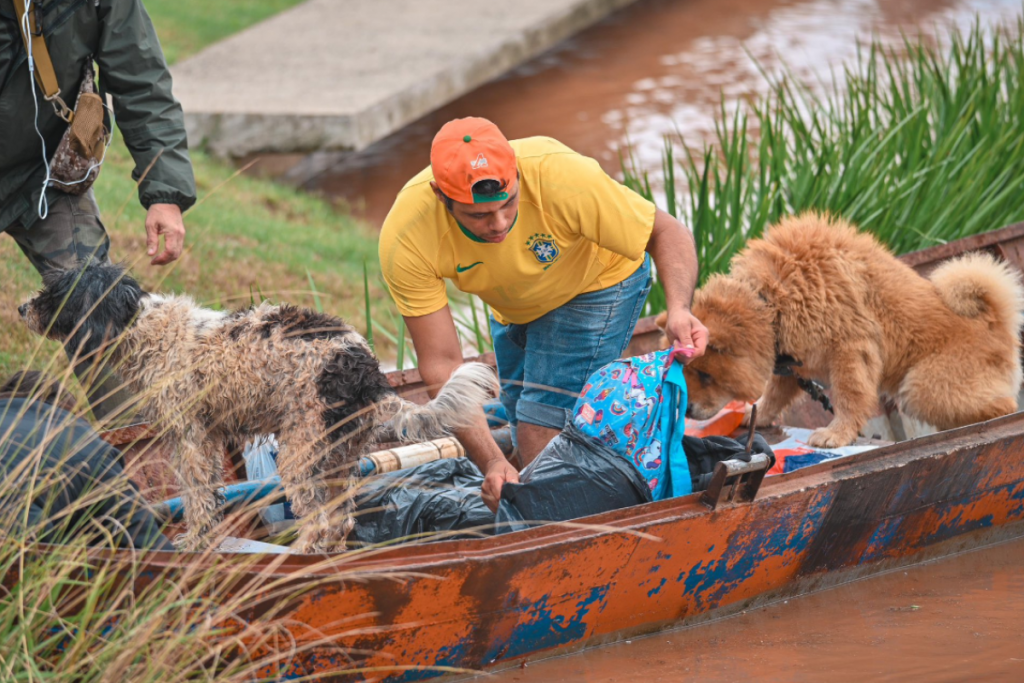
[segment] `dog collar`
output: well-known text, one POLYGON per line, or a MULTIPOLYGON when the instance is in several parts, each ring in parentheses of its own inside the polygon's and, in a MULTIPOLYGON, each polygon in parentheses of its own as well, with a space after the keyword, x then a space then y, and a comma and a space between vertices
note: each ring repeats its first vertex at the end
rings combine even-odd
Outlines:
MULTIPOLYGON (((775 338, 776 354, 773 372, 774 376, 792 376, 796 378, 799 387, 813 399, 822 405, 823 409, 835 415, 835 412, 823 385, 813 380, 803 378, 795 374, 794 368, 803 366, 803 363, 792 356, 782 351, 778 337, 776 332, 775 338)), ((757 291, 758 297, 770 308, 772 305, 761 291, 757 291)), ((773 333, 777 328, 773 322, 773 333)))

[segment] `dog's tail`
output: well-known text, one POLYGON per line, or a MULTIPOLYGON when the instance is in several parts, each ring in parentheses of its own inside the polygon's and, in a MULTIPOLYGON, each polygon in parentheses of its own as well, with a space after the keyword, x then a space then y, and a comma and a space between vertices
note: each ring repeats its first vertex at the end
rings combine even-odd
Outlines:
POLYGON ((988 253, 975 252, 947 262, 938 267, 929 277, 947 306, 957 315, 968 318, 981 318, 1002 329, 1016 340, 1024 323, 1024 290, 1019 273, 1008 264, 998 260, 988 253))
POLYGON ((395 396, 378 404, 378 418, 389 421, 394 432, 400 440, 415 441, 424 441, 442 436, 454 430, 469 427, 481 416, 483 404, 498 393, 497 377, 491 368, 481 363, 471 362, 459 366, 434 399, 423 406, 395 396))

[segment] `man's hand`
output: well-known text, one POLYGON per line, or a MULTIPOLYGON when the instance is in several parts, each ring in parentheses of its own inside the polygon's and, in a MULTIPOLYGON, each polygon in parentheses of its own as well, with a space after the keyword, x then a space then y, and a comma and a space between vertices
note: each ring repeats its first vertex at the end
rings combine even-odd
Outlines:
POLYGON ((485 477, 482 487, 482 497, 485 503, 492 512, 497 512, 502 488, 506 482, 519 483, 519 473, 506 459, 491 460, 484 473, 485 477))
POLYGON ((145 225, 147 237, 147 254, 154 257, 151 261, 151 265, 165 265, 179 258, 183 249, 185 230, 181 210, 176 204, 152 204, 148 210, 145 225), (164 235, 164 251, 157 256, 160 235, 164 235))
POLYGON ((678 308, 668 312, 665 331, 669 339, 678 348, 693 349, 693 353, 686 358, 685 362, 701 356, 705 353, 708 341, 708 330, 688 309, 678 308))

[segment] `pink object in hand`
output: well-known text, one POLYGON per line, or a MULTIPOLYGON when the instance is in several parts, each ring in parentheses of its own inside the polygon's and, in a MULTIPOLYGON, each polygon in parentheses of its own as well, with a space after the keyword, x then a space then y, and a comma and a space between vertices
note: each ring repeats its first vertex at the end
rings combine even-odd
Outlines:
MULTIPOLYGON (((669 362, 676 360, 681 356, 686 359, 692 358, 696 352, 695 347, 674 347, 669 357, 669 362)), ((679 361, 684 362, 680 358, 679 361)))

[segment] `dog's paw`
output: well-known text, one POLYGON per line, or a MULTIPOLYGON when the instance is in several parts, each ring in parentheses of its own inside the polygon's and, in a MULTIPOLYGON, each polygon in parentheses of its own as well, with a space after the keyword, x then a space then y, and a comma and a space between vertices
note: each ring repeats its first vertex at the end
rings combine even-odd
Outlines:
POLYGON ((293 552, 301 554, 328 554, 342 552, 346 550, 346 542, 335 539, 326 539, 322 538, 317 540, 304 540, 296 541, 292 547, 293 552))
POLYGON ((294 542, 291 547, 292 552, 299 554, 314 554, 318 552, 315 548, 315 544, 310 541, 301 539, 294 542))
POLYGON ((849 445, 856 439, 856 432, 852 433, 843 432, 827 427, 814 430, 808 438, 807 442, 810 446, 820 448, 837 448, 849 445))
MULTIPOLYGON (((757 423, 756 427, 766 427, 770 425, 776 420, 776 416, 766 412, 762 406, 758 405, 758 410, 756 419, 757 423)), ((744 412, 742 420, 740 424, 741 427, 749 427, 753 412, 753 404, 747 403, 744 408, 744 412)))
POLYGON ((206 538, 199 534, 189 533, 182 533, 174 537, 172 543, 176 549, 181 552, 198 552, 205 549, 206 545, 206 538))
POLYGON ((292 546, 294 551, 304 554, 321 554, 341 552, 346 551, 346 537, 356 523, 350 517, 342 527, 343 534, 334 529, 317 530, 302 535, 292 546))

